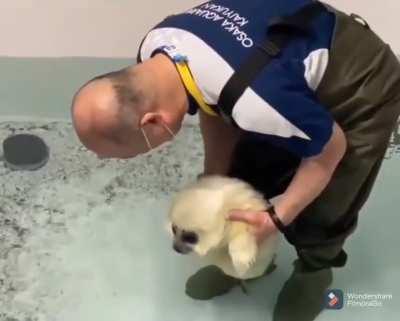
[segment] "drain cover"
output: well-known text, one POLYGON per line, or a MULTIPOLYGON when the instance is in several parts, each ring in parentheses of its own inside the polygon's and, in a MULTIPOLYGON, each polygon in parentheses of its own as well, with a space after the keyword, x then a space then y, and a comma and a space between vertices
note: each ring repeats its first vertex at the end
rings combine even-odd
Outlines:
POLYGON ((44 166, 47 162, 49 158, 49 150, 46 144, 41 138, 30 134, 17 134, 19 135, 8 136, 3 143, 4 162, 7 167, 13 170, 36 170, 44 166))

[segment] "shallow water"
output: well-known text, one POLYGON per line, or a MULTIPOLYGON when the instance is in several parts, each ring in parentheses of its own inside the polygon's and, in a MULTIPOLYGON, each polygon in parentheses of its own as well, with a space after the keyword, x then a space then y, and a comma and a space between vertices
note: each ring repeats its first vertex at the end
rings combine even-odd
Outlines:
MULTIPOLYGON (((293 249, 286 244, 281 247, 277 262, 278 268, 271 276, 250 285, 248 297, 237 288, 227 295, 208 301, 196 301, 184 295, 185 280, 202 265, 193 258, 179 256, 173 252, 164 225, 170 196, 201 172, 202 147, 198 127, 186 125, 173 144, 149 155, 126 161, 100 160, 79 145, 69 122, 36 122, 0 122, 0 139, 13 133, 28 132, 41 136, 50 147, 51 155, 48 165, 36 172, 11 172, 0 163, 0 320, 15 321, 39 320, 44 321, 125 321, 132 320, 155 321, 162 320, 181 321, 189 319, 195 321, 228 320, 232 321, 255 320, 270 321, 277 294, 291 272, 291 263, 295 257, 293 249)), ((346 307, 339 311, 326 311, 316 320, 398 320, 400 298, 400 260, 397 247, 399 241, 398 228, 400 221, 398 206, 400 174, 400 157, 397 144, 398 136, 393 136, 393 142, 371 198, 362 213, 358 230, 348 241, 346 249, 350 256, 348 265, 335 273, 334 288, 342 289, 345 293, 392 294, 392 299, 384 300, 383 307, 346 307)))

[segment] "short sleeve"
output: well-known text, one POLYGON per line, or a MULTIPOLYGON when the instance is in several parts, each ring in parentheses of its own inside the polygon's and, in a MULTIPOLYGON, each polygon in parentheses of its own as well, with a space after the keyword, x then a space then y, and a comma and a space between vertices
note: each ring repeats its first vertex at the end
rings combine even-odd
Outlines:
POLYGON ((289 60, 285 61, 272 61, 244 93, 234 107, 232 115, 235 121, 242 129, 256 133, 263 136, 271 142, 280 146, 303 158, 310 157, 320 154, 332 135, 334 121, 327 108, 320 103, 314 91, 311 87, 305 76, 307 74, 304 62, 300 60, 289 60))

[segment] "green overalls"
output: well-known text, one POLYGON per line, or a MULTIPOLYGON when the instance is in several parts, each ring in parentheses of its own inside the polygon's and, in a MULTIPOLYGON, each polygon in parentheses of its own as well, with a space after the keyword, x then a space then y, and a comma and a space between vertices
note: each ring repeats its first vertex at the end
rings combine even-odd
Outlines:
MULTIPOLYGON (((291 232, 287 240, 296 247, 300 259, 315 269, 334 266, 344 266, 346 262, 346 255, 342 250, 345 239, 355 230, 359 212, 369 196, 384 157, 393 130, 400 113, 400 64, 388 45, 383 42, 369 27, 346 14, 335 9, 329 8, 336 14, 337 20, 328 67, 324 77, 317 91, 317 95, 322 104, 327 108, 344 131, 347 139, 347 151, 337 168, 329 184, 316 200, 306 208, 290 226, 291 232)), ((233 161, 231 175, 250 181, 259 189, 271 197, 275 191, 281 193, 287 188, 300 161, 288 153, 273 146, 263 150, 257 143, 248 141, 239 143, 233 161), (268 160, 262 168, 254 168, 253 157, 262 158, 264 153, 268 160), (260 173, 263 173, 264 182, 259 181, 260 173), (278 181, 275 186, 270 186, 273 181, 278 181)))
MULTIPOLYGON (((347 139, 347 151, 337 168, 329 184, 313 203, 306 208, 290 226, 286 237, 290 243, 294 245, 301 261, 311 268, 316 270, 336 266, 345 266, 347 256, 343 249, 344 240, 355 230, 359 212, 370 194, 385 154, 392 132, 400 113, 400 64, 388 45, 383 42, 367 25, 340 11, 329 7, 336 15, 336 25, 328 67, 323 79, 317 90, 317 95, 322 104, 330 111, 334 119, 344 131, 347 139)), ((250 183, 268 198, 284 192, 293 177, 301 160, 288 152, 275 146, 266 145, 265 141, 258 142, 244 134, 235 151, 229 175, 240 178, 250 183), (266 162, 255 164, 253 159, 262 159, 266 162)), ((209 114, 214 114, 206 109, 199 103, 200 107, 209 114)), ((185 85, 190 92, 190 85, 185 85)))

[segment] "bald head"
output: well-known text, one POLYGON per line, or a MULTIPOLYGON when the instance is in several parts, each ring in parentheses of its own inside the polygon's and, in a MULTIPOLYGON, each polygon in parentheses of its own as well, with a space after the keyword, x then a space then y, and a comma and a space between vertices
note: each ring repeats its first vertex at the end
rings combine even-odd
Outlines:
POLYGON ((180 77, 173 62, 163 54, 158 54, 143 63, 97 77, 87 83, 78 91, 73 100, 72 107, 72 116, 75 129, 82 143, 90 150, 103 157, 129 158, 148 151, 150 147, 158 146, 171 139, 171 133, 176 133, 181 127, 183 119, 188 109, 188 98, 180 77))
POLYGON ((77 93, 74 98, 72 106, 72 116, 75 129, 82 143, 92 150, 96 151, 105 148, 105 145, 121 145, 125 144, 130 140, 131 136, 136 134, 142 116, 149 107, 150 97, 146 95, 145 90, 132 67, 100 76, 99 76, 90 81, 81 88, 77 93))

